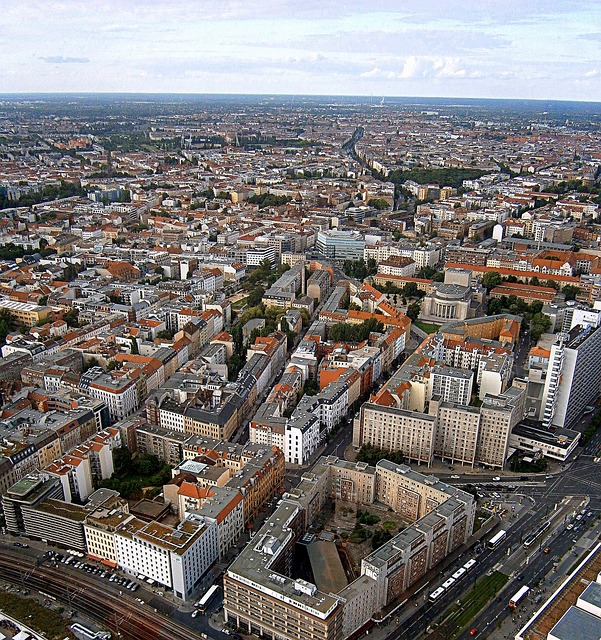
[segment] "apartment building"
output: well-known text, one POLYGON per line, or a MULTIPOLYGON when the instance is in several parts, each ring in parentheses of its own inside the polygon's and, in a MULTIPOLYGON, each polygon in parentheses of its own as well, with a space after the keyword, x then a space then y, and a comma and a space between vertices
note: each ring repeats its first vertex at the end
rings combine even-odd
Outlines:
POLYGON ((129 514, 129 506, 127 501, 116 497, 115 501, 96 507, 92 512, 88 514, 84 522, 84 531, 88 557, 97 560, 110 567, 118 567, 118 562, 115 531, 135 517, 129 514))
POLYGON ((498 395, 486 395, 480 409, 457 403, 443 401, 440 396, 433 396, 428 403, 428 413, 404 409, 395 399, 393 394, 386 390, 363 405, 353 424, 353 446, 357 449, 364 445, 373 446, 384 450, 399 451, 410 461, 431 465, 434 456, 455 463, 473 465, 479 463, 489 466, 502 468, 506 460, 511 429, 523 418, 526 394, 523 385, 515 385, 498 395))
POLYGON ((467 406, 470 404, 474 379, 474 375, 472 371, 453 367, 443 366, 436 366, 431 369, 428 381, 428 397, 431 398, 439 396, 443 401, 467 406))
POLYGON ((526 396, 525 389, 515 385, 499 395, 486 395, 480 410, 480 426, 476 449, 476 461, 489 467, 503 468, 508 455, 510 438, 513 429, 523 417, 526 396))
POLYGON ((289 309, 296 298, 297 292, 304 293, 306 285, 305 282, 305 268, 303 264, 298 264, 293 266, 288 270, 283 273, 263 295, 263 303, 267 306, 274 306, 289 309))
POLYGON ((92 397, 105 403, 108 409, 111 420, 115 422, 123 419, 130 415, 140 407, 140 401, 136 381, 135 371, 125 375, 107 374, 99 367, 93 367, 83 374, 80 380, 80 388, 92 397))
POLYGON ((476 506, 472 495, 439 482, 435 477, 420 475, 404 465, 395 465, 383 459, 375 468, 359 463, 355 464, 329 457, 319 460, 296 488, 291 490, 261 529, 228 569, 224 577, 224 609, 226 620, 231 620, 250 633, 289 640, 301 640, 309 636, 325 640, 341 640, 352 635, 373 615, 465 541, 472 533, 476 506), (292 573, 295 544, 323 509, 327 497, 355 505, 370 504, 377 500, 404 514, 413 524, 362 560, 361 575, 336 593, 321 591, 317 585, 295 577, 292 573))
MULTIPOLYGON (((180 463, 183 457, 183 446, 184 442, 188 436, 181 431, 175 431, 150 424, 142 420, 138 420, 133 430, 133 435, 132 442, 126 442, 125 444, 130 450, 153 455, 173 466, 175 466, 180 463)), ((122 431, 127 431, 128 427, 119 425, 122 431)))
POLYGON ((333 282, 333 272, 329 269, 317 269, 312 273, 307 282, 306 292, 309 297, 317 301, 318 303, 326 299, 331 289, 333 282))
POLYGON ((430 410, 434 409, 433 404, 437 404, 437 425, 434 455, 452 464, 456 463, 474 465, 476 458, 476 448, 479 436, 480 421, 481 417, 478 408, 458 405, 446 402, 435 403, 433 399, 430 410))
POLYGON ((353 439, 353 446, 357 448, 367 445, 390 451, 401 451, 408 460, 421 464, 431 465, 434 454, 437 420, 436 416, 398 408, 391 406, 386 407, 366 401, 361 408, 359 416, 354 420, 353 439))
POLYGON ((73 501, 84 502, 93 491, 100 481, 111 477, 114 470, 112 451, 121 446, 120 432, 112 427, 96 434, 66 454, 44 467, 44 472, 52 476, 58 477, 62 483, 65 499, 69 502, 73 501))
MULTIPOLYGON (((285 464, 283 452, 279 448, 257 444, 240 445, 197 436, 188 438, 184 446, 184 456, 186 461, 193 461, 199 470, 192 475, 198 476, 193 488, 189 485, 177 492, 185 497, 176 497, 171 501, 180 505, 180 516, 183 510, 201 508, 211 496, 207 489, 211 485, 204 481, 205 473, 203 468, 214 469, 214 477, 221 479, 218 483, 243 495, 244 523, 246 527, 253 522, 266 502, 275 496, 280 494, 284 484, 285 464)), ((165 485, 166 496, 171 490, 170 485, 165 485)), ((189 466, 186 474, 190 474, 189 466)))
MULTIPOLYGON (((197 508, 187 508, 183 512, 180 507, 180 513, 190 514, 198 519, 202 518, 211 523, 215 522, 217 529, 218 557, 222 558, 237 541, 244 530, 244 499, 241 493, 232 487, 217 487, 206 490, 207 495, 202 505, 197 508)), ((191 489, 182 485, 180 495, 191 489)))
POLYGON ((570 428, 583 413, 586 406, 595 404, 600 392, 601 378, 601 360, 599 356, 601 345, 601 327, 576 325, 569 333, 559 333, 551 348, 539 418, 545 427, 552 425, 570 428))

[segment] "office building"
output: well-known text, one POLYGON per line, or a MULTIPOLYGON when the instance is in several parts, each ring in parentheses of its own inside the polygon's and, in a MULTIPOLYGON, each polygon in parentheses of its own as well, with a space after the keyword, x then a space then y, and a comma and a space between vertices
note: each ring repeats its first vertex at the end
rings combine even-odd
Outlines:
POLYGON ((327 230, 318 232, 316 244, 316 248, 319 253, 328 258, 341 261, 348 259, 353 260, 358 260, 363 258, 365 243, 363 236, 359 232, 351 231, 327 230))

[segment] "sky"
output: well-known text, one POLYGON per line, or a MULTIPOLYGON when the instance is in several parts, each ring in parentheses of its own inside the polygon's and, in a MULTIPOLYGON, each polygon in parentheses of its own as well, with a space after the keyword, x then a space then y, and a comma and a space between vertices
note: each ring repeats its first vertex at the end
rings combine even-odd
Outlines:
POLYGON ((472 97, 601 101, 601 0, 86 0, 4 0, 0 5, 0 93, 53 92, 214 93, 472 97))

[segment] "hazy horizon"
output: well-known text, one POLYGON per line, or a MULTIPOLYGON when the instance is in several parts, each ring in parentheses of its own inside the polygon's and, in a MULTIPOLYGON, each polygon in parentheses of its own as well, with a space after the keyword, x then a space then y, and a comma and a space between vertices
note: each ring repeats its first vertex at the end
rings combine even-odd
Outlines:
POLYGON ((429 96, 411 95, 403 96, 371 94, 267 93, 198 92, 193 92, 133 91, 129 92, 121 91, 63 91, 41 92, 30 91, 10 92, 2 91, 0 95, 0 99, 21 98, 33 97, 38 98, 51 98, 118 97, 138 97, 221 98, 293 99, 305 99, 313 101, 320 99, 341 99, 351 101, 361 101, 368 102, 374 106, 384 106, 388 103, 416 101, 422 101, 427 104, 438 102, 449 103, 453 101, 469 103, 487 102, 508 103, 516 102, 525 103, 594 104, 601 104, 601 98, 586 100, 542 98, 495 97, 479 96, 429 96))

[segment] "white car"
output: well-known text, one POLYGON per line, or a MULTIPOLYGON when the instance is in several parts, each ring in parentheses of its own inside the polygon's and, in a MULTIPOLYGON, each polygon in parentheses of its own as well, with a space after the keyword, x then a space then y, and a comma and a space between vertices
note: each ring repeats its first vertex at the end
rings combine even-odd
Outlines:
POLYGON ((493 477, 493 481, 497 482, 501 480, 502 479, 498 476, 494 476, 496 477, 493 477))
POLYGON ((460 479, 460 476, 458 475, 451 475, 450 478, 453 479, 460 479))
POLYGON ((199 610, 194 610, 191 615, 192 618, 198 617, 196 616, 199 614, 199 610))

